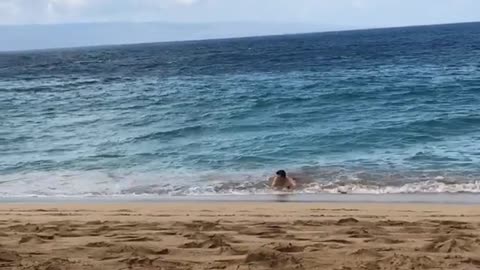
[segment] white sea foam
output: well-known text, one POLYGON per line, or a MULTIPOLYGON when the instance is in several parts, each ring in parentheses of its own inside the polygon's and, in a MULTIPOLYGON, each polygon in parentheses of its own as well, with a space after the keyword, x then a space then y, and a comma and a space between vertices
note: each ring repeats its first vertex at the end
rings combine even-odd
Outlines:
MULTIPOLYGON (((21 196, 65 197, 140 196, 187 196, 210 195, 237 195, 272 194, 272 190, 268 187, 267 175, 259 173, 255 176, 237 173, 223 174, 204 173, 200 174, 182 173, 169 174, 147 173, 109 173, 94 171, 87 172, 48 172, 24 174, 6 175, 0 176, 0 196, 4 197, 21 196)), ((327 181, 323 179, 310 179, 305 183, 301 183, 298 189, 294 192, 298 194, 412 194, 459 193, 480 193, 480 180, 471 177, 455 181, 451 177, 447 179, 443 176, 433 176, 426 180, 411 181, 404 183, 383 183, 377 179, 373 181, 367 181, 353 177, 346 179, 342 176, 340 180, 327 181)))

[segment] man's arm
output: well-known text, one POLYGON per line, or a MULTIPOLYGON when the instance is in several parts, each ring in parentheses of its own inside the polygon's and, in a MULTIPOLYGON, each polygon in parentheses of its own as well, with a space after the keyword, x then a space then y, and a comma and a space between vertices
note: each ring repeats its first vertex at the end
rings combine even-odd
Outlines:
POLYGON ((270 177, 269 179, 271 182, 271 186, 272 188, 275 187, 277 183, 276 184, 277 180, 277 177, 270 177))
POLYGON ((296 182, 293 178, 289 177, 288 176, 289 187, 292 189, 296 187, 297 186, 296 182))

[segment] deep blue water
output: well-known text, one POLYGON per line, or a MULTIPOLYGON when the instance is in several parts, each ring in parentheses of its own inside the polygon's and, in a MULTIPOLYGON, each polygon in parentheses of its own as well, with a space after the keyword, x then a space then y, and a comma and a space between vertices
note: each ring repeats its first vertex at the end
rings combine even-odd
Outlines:
POLYGON ((153 194, 256 193, 265 192, 266 177, 278 169, 286 169, 299 179, 303 186, 299 192, 422 192, 480 192, 480 23, 237 39, 8 53, 0 53, 0 196, 20 195, 153 194))

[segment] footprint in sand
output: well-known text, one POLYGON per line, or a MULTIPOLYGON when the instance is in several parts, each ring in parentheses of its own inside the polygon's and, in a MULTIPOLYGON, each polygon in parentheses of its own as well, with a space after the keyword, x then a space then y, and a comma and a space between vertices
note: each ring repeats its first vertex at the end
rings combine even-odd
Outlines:
POLYGON ((14 225, 7 228, 9 229, 16 232, 25 233, 33 233, 41 231, 39 226, 35 224, 30 224, 28 223, 24 225, 14 225))
POLYGON ((271 228, 265 227, 253 227, 251 228, 246 228, 239 231, 240 234, 256 236, 260 238, 280 238, 278 237, 284 238, 286 234, 286 231, 281 229, 280 227, 271 228))
POLYGON ((47 242, 38 236, 36 235, 28 235, 26 236, 22 236, 20 240, 19 239, 19 244, 42 244, 47 242))
POLYGON ((462 264, 463 263, 470 265, 473 265, 477 267, 478 268, 480 268, 480 257, 475 257, 477 258, 469 258, 462 260, 462 264))
POLYGON ((235 242, 231 237, 223 235, 213 235, 208 237, 208 239, 204 241, 192 242, 188 242, 179 246, 179 248, 186 249, 219 249, 219 253, 222 254, 238 255, 242 255, 246 253, 246 251, 240 250, 232 246, 230 243, 235 242))
POLYGON ((382 232, 381 230, 375 231, 369 228, 363 227, 352 227, 354 228, 343 229, 338 231, 337 233, 340 234, 344 234, 348 235, 349 238, 372 238, 375 233, 379 233, 382 232))
POLYGON ((228 243, 228 239, 226 236, 222 235, 211 235, 213 236, 208 236, 208 239, 204 241, 198 242, 189 242, 184 244, 179 247, 181 248, 205 248, 212 249, 220 247, 230 247, 230 244, 228 243))
POLYGON ((480 239, 463 237, 461 236, 442 236, 432 240, 431 242, 422 248, 422 250, 427 252, 446 253, 460 253, 465 252, 480 251, 480 239))
POLYGON ((310 226, 314 227, 326 225, 326 223, 322 221, 306 220, 295 220, 292 224, 292 225, 297 226, 310 226))
POLYGON ((268 269, 304 269, 300 259, 295 256, 291 254, 281 252, 270 248, 262 247, 248 253, 245 259, 245 263, 254 267, 251 269, 258 269, 258 266, 262 266, 268 269))
POLYGON ((156 249, 146 246, 140 246, 122 245, 110 244, 103 242, 95 242, 87 244, 87 247, 93 247, 97 248, 94 253, 90 256, 91 258, 98 259, 102 261, 115 259, 128 257, 132 257, 157 255, 164 255, 170 253, 169 249, 156 249))
POLYGON ((353 218, 343 218, 345 219, 341 219, 337 221, 337 225, 350 225, 359 223, 359 221, 357 219, 353 218))
POLYGON ((89 243, 85 246, 87 247, 100 248, 109 247, 113 246, 113 244, 105 242, 92 242, 90 243, 89 243))
POLYGON ((197 220, 194 221, 190 223, 178 222, 176 222, 171 226, 175 228, 180 227, 182 227, 188 230, 199 231, 219 231, 224 229, 221 225, 220 227, 220 221, 212 222, 197 220))
MULTIPOLYGON (((119 236, 115 237, 116 240, 114 241, 119 242, 143 242, 152 241, 156 241, 156 240, 150 237, 145 236, 131 235, 122 235, 124 236, 119 236)), ((158 239, 157 241, 159 241, 158 239)))
POLYGON ((300 246, 294 245, 291 243, 278 243, 274 242, 265 245, 262 247, 272 249, 280 252, 289 253, 297 253, 302 252, 305 250, 305 246, 300 246))
POLYGON ((52 258, 41 263, 37 263, 31 268, 34 269, 44 270, 57 269, 79 270, 83 270, 94 269, 92 265, 86 264, 81 264, 77 262, 62 258, 52 258))
POLYGON ((374 258, 378 258, 382 257, 382 254, 375 249, 371 249, 361 248, 363 249, 359 249, 349 254, 350 256, 364 258, 372 257, 374 258))
POLYGON ((403 240, 391 238, 385 237, 375 237, 373 238, 364 240, 365 243, 369 243, 386 244, 398 244, 405 243, 405 241, 403 240))
POLYGON ((427 256, 418 256, 398 254, 395 254, 382 259, 377 258, 372 261, 365 263, 357 268, 355 269, 367 269, 390 270, 401 270, 424 269, 438 269, 438 262, 427 256))
POLYGON ((354 242, 348 240, 342 239, 330 239, 322 241, 322 242, 326 243, 330 243, 345 244, 345 245, 349 244, 353 244, 354 242))
POLYGON ((416 226, 420 226, 422 225, 416 222, 401 221, 395 220, 383 220, 375 223, 378 226, 393 227, 397 227, 416 226))
POLYGON ((22 257, 16 252, 11 250, 7 250, 0 247, 0 268, 5 267, 12 267, 12 266, 20 264, 22 257))

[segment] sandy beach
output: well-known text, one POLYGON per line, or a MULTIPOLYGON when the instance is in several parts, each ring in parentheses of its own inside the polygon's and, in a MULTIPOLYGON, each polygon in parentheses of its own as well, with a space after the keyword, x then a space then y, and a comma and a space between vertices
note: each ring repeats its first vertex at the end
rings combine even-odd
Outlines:
POLYGON ((4 204, 0 206, 0 269, 37 269, 45 270, 68 269, 192 269, 341 269, 480 269, 480 207, 471 205, 384 204, 270 203, 175 202, 171 203, 53 204, 4 204))

